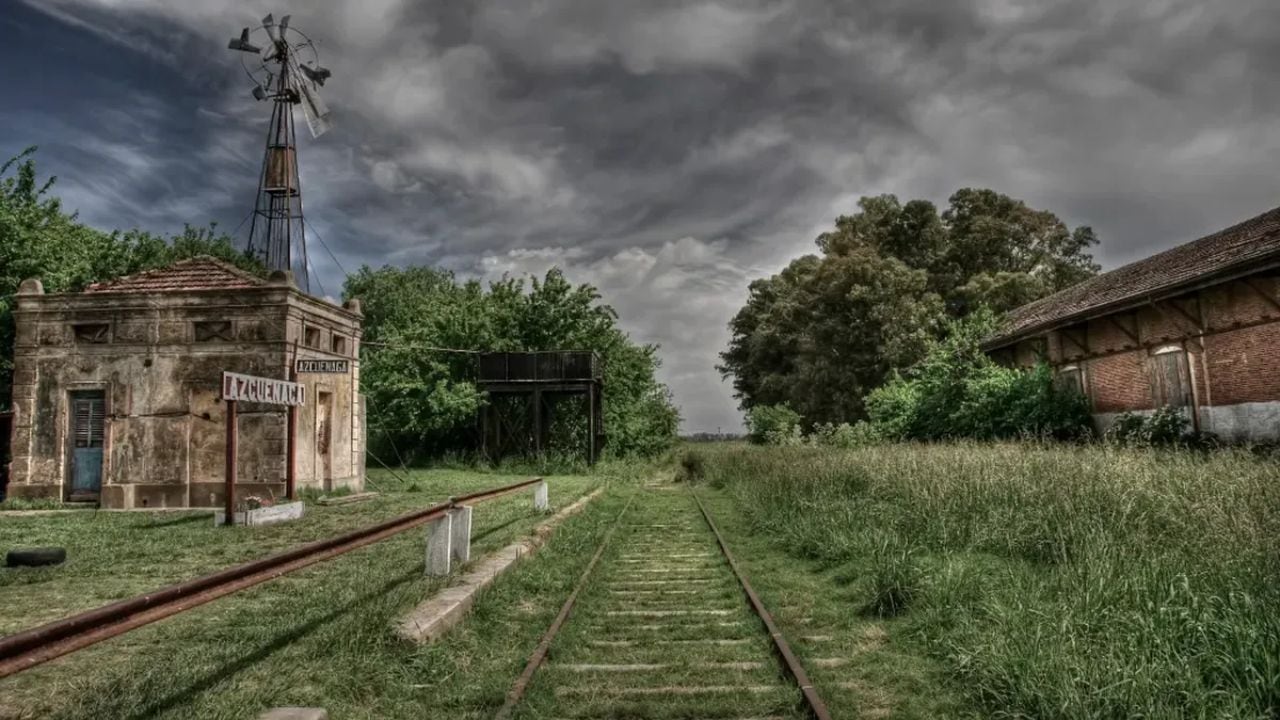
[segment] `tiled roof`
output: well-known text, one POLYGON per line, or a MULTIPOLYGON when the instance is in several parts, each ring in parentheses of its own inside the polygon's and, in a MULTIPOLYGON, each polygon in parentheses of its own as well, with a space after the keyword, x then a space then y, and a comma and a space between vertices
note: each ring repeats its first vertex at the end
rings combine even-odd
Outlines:
POLYGON ((1151 296, 1162 295, 1207 277, 1238 271, 1268 260, 1280 262, 1280 207, 1226 229, 1097 276, 1047 297, 1022 306, 1010 312, 999 332, 984 344, 988 347, 997 347, 1038 332, 1077 321, 1112 308, 1118 309, 1151 296))
POLYGON ((86 288, 85 293, 150 293, 244 289, 258 287, 267 284, 264 280, 223 261, 207 256, 198 256, 190 259, 179 261, 167 267, 150 270, 104 282, 95 283, 86 288))

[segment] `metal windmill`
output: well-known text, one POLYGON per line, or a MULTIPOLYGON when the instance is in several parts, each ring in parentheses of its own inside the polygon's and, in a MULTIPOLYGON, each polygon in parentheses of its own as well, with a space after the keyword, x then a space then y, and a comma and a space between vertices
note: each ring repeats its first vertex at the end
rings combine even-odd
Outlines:
POLYGON ((317 92, 332 73, 319 65, 315 44, 303 32, 289 26, 290 15, 283 16, 278 25, 269 13, 255 29, 247 27, 227 45, 230 49, 246 53, 241 58, 244 71, 254 83, 252 94, 258 100, 272 100, 272 110, 248 243, 249 252, 261 256, 270 270, 293 270, 300 286, 309 291, 309 267, 298 168, 293 107, 300 104, 312 137, 318 137, 329 129, 329 110, 317 92))

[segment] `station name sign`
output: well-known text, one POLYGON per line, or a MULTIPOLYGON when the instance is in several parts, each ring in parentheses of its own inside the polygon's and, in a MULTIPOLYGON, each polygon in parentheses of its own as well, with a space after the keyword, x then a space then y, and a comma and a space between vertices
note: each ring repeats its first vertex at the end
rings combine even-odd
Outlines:
POLYGON ((346 359, 297 359, 295 363, 295 369, 297 373, 347 374, 350 370, 350 361, 346 359))
POLYGON ((305 396, 305 388, 301 384, 281 380, 245 375, 224 371, 222 378, 222 399, 230 401, 242 401, 281 405, 300 406, 304 404, 305 396))

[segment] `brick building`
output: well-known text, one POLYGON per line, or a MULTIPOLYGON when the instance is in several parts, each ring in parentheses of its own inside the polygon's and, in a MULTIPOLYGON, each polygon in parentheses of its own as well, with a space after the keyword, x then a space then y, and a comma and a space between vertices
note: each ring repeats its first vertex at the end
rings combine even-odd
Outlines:
MULTIPOLYGON (((297 381, 305 386, 305 404, 298 409, 295 464, 297 487, 362 487, 364 474, 364 410, 359 388, 358 352, 362 326, 358 301, 339 306, 300 292, 287 272, 265 280, 206 256, 92 286, 79 293, 45 294, 39 280, 24 280, 16 297, 12 456, 8 496, 94 501, 107 508, 221 506, 226 448, 225 405, 220 398, 222 371, 287 380, 296 360, 338 361, 304 364, 324 372, 298 374, 297 381)), ((288 462, 285 407, 239 402, 238 493, 283 496, 288 462)))
POLYGON ((993 358, 1008 364, 1029 365, 1042 357, 1055 367, 1062 382, 1074 385, 1088 397, 1099 429, 1104 430, 1122 411, 1149 412, 1164 405, 1184 408, 1194 428, 1233 441, 1280 441, 1280 208, 1237 225, 1101 275, 1013 311, 999 333, 984 345, 993 358))

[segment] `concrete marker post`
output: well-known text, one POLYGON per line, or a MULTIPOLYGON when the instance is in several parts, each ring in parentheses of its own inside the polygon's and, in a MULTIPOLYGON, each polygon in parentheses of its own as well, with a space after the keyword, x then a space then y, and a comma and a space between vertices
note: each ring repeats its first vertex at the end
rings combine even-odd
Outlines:
POLYGON ((472 506, 461 505, 456 507, 448 512, 451 525, 451 558, 461 564, 470 561, 470 538, 472 522, 472 506))
POLYGON ((538 511, 547 511, 549 508, 548 483, 544 480, 536 485, 534 491, 534 508, 538 511))
POLYGON ((425 573, 430 576, 445 576, 449 574, 451 567, 452 514, 447 512, 444 515, 431 521, 427 525, 426 536, 425 573))

